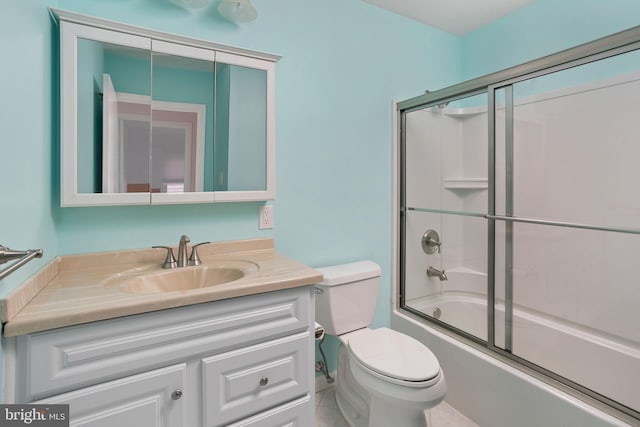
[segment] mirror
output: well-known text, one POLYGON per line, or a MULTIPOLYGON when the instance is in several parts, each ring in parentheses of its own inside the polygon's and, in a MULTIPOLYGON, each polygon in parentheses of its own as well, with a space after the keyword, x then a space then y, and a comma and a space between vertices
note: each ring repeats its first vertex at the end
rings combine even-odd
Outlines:
POLYGON ((152 113, 150 166, 151 168, 150 187, 152 203, 169 203, 180 200, 180 194, 187 193, 210 193, 200 195, 202 201, 212 201, 214 166, 213 162, 214 140, 215 71, 214 52, 209 50, 186 46, 180 46, 160 41, 152 40, 152 113))
POLYGON ((266 96, 256 96, 256 94, 266 94, 267 77, 266 71, 222 62, 216 62, 216 140, 214 157, 215 165, 215 191, 233 191, 266 190, 266 181, 267 113, 266 96))
POLYGON ((150 146, 148 131, 151 121, 151 56, 149 50, 111 44, 78 37, 77 90, 77 171, 77 187, 79 193, 125 193, 128 181, 149 182, 148 162, 150 146))
POLYGON ((62 124, 62 206, 165 203, 195 203, 221 201, 266 200, 274 197, 274 71, 274 62, 201 47, 150 38, 62 21, 61 64, 62 124))

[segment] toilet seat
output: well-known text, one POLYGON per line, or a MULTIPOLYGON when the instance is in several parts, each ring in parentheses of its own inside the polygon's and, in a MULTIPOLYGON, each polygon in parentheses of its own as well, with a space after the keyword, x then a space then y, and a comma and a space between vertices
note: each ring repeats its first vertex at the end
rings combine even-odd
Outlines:
POLYGON ((360 330, 348 339, 348 349, 351 356, 363 367, 385 380, 396 383, 403 383, 410 386, 428 386, 434 379, 440 375, 440 367, 436 358, 428 348, 413 338, 399 332, 386 328, 360 330))

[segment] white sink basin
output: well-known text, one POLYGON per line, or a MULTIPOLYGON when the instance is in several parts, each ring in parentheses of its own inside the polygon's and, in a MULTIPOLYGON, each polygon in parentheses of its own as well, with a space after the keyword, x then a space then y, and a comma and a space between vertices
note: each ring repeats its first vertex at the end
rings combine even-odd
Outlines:
POLYGON ((142 268, 128 271, 112 276, 105 282, 105 286, 118 288, 124 291, 134 293, 159 293, 164 292, 187 291, 225 284, 241 279, 250 273, 258 271, 258 265, 249 261, 230 260, 210 262, 197 266, 168 269, 157 269, 149 270, 142 268))

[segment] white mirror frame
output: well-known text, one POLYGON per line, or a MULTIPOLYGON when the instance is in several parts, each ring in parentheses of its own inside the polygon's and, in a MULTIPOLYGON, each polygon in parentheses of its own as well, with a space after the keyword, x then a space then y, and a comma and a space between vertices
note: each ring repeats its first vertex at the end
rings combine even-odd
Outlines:
POLYGON ((59 10, 51 9, 51 13, 60 24, 60 57, 61 77, 60 82, 61 104, 60 122, 61 132, 61 189, 60 202, 62 207, 83 206, 135 205, 259 201, 275 199, 275 62, 279 61, 279 56, 225 46, 181 36, 164 33, 59 10), (152 51, 160 51, 166 53, 211 60, 217 60, 226 64, 235 65, 264 70, 267 76, 266 171, 266 190, 248 191, 225 191, 170 193, 82 193, 78 192, 77 109, 77 38, 82 38, 152 51))
POLYGON ((275 63, 244 56, 240 56, 217 51, 216 57, 216 61, 221 63, 262 70, 266 72, 267 80, 266 84, 267 92, 267 102, 266 109, 267 113, 266 132, 266 191, 224 191, 216 192, 215 196, 216 202, 253 201, 258 201, 275 199, 275 95, 275 63))

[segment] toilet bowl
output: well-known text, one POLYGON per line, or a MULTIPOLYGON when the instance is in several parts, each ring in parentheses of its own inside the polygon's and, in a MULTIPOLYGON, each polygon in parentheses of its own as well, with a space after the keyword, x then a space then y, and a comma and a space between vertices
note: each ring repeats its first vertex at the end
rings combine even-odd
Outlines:
POLYGON ((446 394, 446 382, 436 357, 426 346, 409 336, 387 328, 369 329, 373 317, 379 284, 380 268, 371 260, 317 269, 325 276, 323 282, 317 285, 316 306, 316 321, 324 327, 325 333, 339 337, 336 400, 341 413, 351 427, 427 427, 425 411, 441 402, 446 394))

